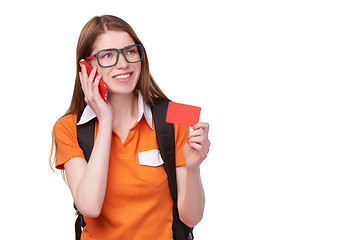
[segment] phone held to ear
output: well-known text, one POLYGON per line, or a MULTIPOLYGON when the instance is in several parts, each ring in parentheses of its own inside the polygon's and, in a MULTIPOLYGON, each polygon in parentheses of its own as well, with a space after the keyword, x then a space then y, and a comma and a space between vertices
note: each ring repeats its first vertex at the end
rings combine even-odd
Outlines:
MULTIPOLYGON (((108 92, 108 88, 105 82, 101 79, 99 83, 99 92, 104 101, 107 102, 108 92)), ((93 68, 92 67, 88 62, 84 60, 82 63, 83 64, 86 66, 88 76, 89 76, 93 68)), ((95 77, 95 79, 98 75, 96 72, 95 77)))

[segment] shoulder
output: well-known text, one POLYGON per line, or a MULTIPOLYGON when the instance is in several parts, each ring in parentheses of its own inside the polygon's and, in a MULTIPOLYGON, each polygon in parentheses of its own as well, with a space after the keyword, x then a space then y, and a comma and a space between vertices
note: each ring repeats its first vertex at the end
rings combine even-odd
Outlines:
POLYGON ((58 119, 54 126, 54 131, 55 135, 58 135, 65 132, 76 132, 77 114, 78 113, 73 113, 75 114, 69 114, 62 117, 58 119))
POLYGON ((76 128, 77 118, 77 113, 72 114, 64 115, 63 117, 59 118, 55 124, 55 128, 57 126, 75 126, 76 128))
POLYGON ((72 113, 74 114, 68 114, 63 116, 57 120, 56 124, 60 123, 61 124, 67 123, 76 124, 77 118, 77 113, 72 113))
POLYGON ((64 168, 64 164, 71 159, 76 158, 85 158, 83 152, 78 143, 76 128, 77 118, 77 114, 70 114, 62 117, 55 123, 53 132, 55 141, 55 153, 56 165, 55 163, 56 168, 63 170, 64 168))

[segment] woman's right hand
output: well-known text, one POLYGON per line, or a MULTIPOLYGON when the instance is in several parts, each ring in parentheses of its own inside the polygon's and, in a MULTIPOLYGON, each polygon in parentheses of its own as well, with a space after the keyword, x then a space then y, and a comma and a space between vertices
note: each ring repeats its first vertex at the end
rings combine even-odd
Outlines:
POLYGON ((99 92, 99 83, 102 77, 101 73, 95 77, 97 70, 97 66, 94 67, 88 77, 87 71, 85 65, 80 63, 81 67, 81 72, 79 72, 79 76, 82 88, 85 96, 84 101, 89 105, 96 115, 99 121, 99 122, 106 121, 112 121, 112 117, 113 117, 111 105, 104 101, 101 96, 99 92))

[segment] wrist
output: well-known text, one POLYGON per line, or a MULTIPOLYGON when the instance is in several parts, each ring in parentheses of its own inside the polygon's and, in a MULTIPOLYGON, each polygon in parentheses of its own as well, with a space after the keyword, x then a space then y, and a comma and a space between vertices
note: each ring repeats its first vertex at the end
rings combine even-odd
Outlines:
POLYGON ((200 175, 200 166, 193 167, 195 166, 189 167, 187 165, 187 172, 190 174, 194 174, 198 175, 196 174, 200 175))
POLYGON ((100 119, 102 120, 98 119, 99 123, 99 128, 108 128, 112 129, 112 117, 106 117, 104 118, 100 119))

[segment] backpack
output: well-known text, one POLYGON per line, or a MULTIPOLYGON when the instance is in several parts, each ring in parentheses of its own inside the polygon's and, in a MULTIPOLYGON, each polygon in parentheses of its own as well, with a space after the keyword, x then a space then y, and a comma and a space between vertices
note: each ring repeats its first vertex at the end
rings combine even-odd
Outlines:
MULTIPOLYGON (((176 176, 175 153, 175 142, 174 125, 165 121, 169 100, 165 100, 151 107, 159 149, 161 156, 164 161, 164 167, 167 175, 172 197, 174 203, 173 208, 173 222, 172 227, 174 240, 193 240, 194 238, 192 231, 193 229, 184 224, 180 219, 179 216, 177 204, 177 189, 176 176)), ((83 150, 86 161, 88 162, 91 154, 94 142, 95 124, 95 118, 84 124, 76 126, 77 130, 77 136, 78 142, 82 150, 83 150)), ((86 224, 83 217, 74 204, 77 216, 75 223, 75 239, 80 240, 82 231, 86 224)), ((79 121, 83 111, 77 114, 77 122, 79 121)))

